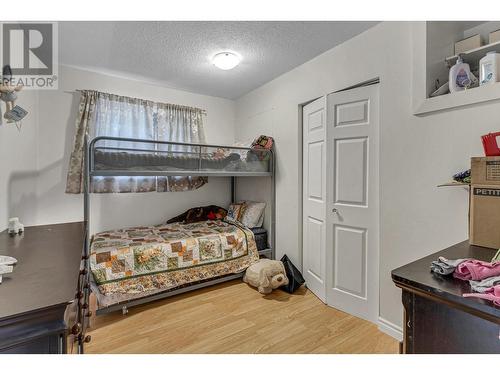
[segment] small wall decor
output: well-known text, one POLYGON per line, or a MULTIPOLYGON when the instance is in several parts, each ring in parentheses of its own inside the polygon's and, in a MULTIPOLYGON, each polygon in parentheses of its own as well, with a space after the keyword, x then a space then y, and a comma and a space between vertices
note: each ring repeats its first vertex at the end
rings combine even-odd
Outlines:
POLYGON ((15 123, 19 131, 21 127, 21 121, 28 113, 25 109, 15 104, 18 97, 18 92, 22 90, 23 86, 21 85, 12 85, 12 71, 10 65, 5 65, 2 70, 2 77, 0 85, 0 100, 5 101, 6 107, 5 113, 2 117, 1 107, 0 110, 0 126, 4 117, 7 121, 7 123, 15 123))

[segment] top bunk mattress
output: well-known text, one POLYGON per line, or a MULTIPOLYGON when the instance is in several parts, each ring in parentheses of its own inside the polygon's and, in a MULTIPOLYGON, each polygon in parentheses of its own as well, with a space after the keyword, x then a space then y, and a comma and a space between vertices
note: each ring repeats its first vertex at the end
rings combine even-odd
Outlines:
POLYGON ((94 165, 96 170, 145 170, 162 171, 175 169, 186 170, 196 170, 203 169, 216 170, 223 170, 231 163, 240 161, 240 155, 236 153, 232 153, 225 157, 216 157, 210 154, 202 154, 201 158, 196 154, 187 154, 144 152, 102 151, 97 149, 94 154, 94 165))

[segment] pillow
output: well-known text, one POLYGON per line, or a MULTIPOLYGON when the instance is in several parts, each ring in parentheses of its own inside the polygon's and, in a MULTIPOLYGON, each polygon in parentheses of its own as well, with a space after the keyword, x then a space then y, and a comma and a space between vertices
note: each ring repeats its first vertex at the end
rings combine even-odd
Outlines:
POLYGON ((261 202, 254 202, 246 201, 245 204, 244 209, 239 220, 243 225, 249 228, 253 228, 257 227, 262 226, 264 218, 264 211, 267 203, 261 202))
POLYGON ((234 203, 230 205, 228 209, 226 218, 229 220, 235 221, 239 221, 241 216, 242 210, 243 212, 244 203, 234 203))

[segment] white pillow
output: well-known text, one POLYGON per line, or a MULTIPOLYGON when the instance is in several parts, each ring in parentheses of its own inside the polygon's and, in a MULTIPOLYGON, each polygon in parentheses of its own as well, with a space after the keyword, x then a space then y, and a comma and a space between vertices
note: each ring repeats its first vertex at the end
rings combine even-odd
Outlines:
POLYGON ((239 220, 243 225, 249 228, 253 228, 262 226, 264 218, 264 211, 267 203, 261 202, 252 202, 246 201, 244 208, 239 220))

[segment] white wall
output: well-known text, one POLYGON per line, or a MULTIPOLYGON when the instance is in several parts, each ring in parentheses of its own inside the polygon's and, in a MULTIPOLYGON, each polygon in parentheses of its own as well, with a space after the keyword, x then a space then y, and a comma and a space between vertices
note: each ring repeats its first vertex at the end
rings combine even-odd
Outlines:
MULTIPOLYGON (((28 217, 36 206, 37 153, 36 141, 38 133, 37 120, 38 98, 35 91, 23 90, 18 95, 18 103, 29 112, 28 116, 24 119, 21 131, 18 131, 15 124, 7 124, 5 118, 0 126, 0 232, 7 227, 8 218, 18 214, 21 218, 28 217)), ((5 110, 5 104, 1 101, 2 117, 5 110)))
POLYGON ((300 104, 329 93, 380 76, 380 121, 381 125, 380 146, 380 214, 381 218, 380 257, 380 318, 390 326, 401 327, 402 310, 399 290, 393 286, 390 276, 390 270, 467 238, 467 192, 459 188, 436 188, 437 184, 449 180, 453 173, 468 168, 470 155, 482 155, 480 135, 500 128, 500 103, 486 104, 420 118, 413 116, 411 111, 412 95, 411 69, 413 56, 411 22, 383 22, 377 26, 283 75, 237 100, 236 105, 236 139, 246 139, 256 132, 275 136, 277 149, 277 256, 287 253, 295 263, 301 266, 301 151, 300 104))
MULTIPOLYGON (((35 225, 79 221, 83 215, 83 201, 81 195, 65 194, 66 174, 75 131, 75 121, 79 97, 75 89, 91 89, 153 100, 199 107, 208 110, 204 121, 207 143, 233 144, 234 138, 234 101, 176 90, 121 77, 98 73, 70 67, 60 66, 59 89, 54 91, 23 92, 20 96, 19 104, 31 111, 24 123, 22 132, 18 134, 13 126, 0 128, 0 146, 7 145, 8 153, 2 148, 0 187, 0 195, 6 203, 1 205, 0 218, 0 229, 5 228, 6 217, 18 215, 26 225, 35 225), (7 167, 11 160, 20 160, 12 169, 7 167), (4 175, 3 170, 11 171, 4 175)), ((163 193, 95 194, 92 199, 94 215, 93 228, 104 229, 133 225, 158 223, 196 205, 214 204, 227 205, 230 199, 230 188, 228 179, 210 178, 208 184, 194 192, 163 193)))

